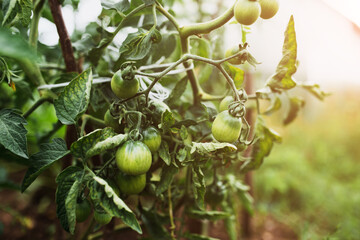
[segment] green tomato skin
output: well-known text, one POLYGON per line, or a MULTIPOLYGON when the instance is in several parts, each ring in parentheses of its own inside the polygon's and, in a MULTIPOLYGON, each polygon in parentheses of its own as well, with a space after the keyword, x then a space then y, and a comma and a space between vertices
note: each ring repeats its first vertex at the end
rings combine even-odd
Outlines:
POLYGON ((143 141, 148 147, 152 153, 155 153, 159 148, 161 144, 161 136, 159 132, 156 128, 152 127, 149 127, 143 131, 143 137, 144 137, 143 141))
POLYGON ((106 225, 107 224, 112 220, 112 216, 110 214, 106 213, 107 212, 102 213, 95 211, 94 214, 94 218, 96 222, 102 225, 106 225))
POLYGON ((231 96, 226 96, 220 103, 219 108, 219 112, 224 112, 222 111, 228 110, 228 108, 229 104, 233 102, 234 100, 235 99, 231 96))
POLYGON ((130 140, 126 142, 120 147, 119 147, 116 153, 116 162, 119 169, 124 173, 131 175, 140 175, 146 173, 149 169, 151 165, 152 161, 152 157, 151 152, 147 146, 143 142, 130 140))
POLYGON ((138 92, 139 88, 139 83, 137 79, 135 78, 128 80, 123 79, 121 75, 121 71, 119 69, 113 76, 111 80, 111 88, 114 93, 118 98, 123 99, 129 98, 133 96, 138 92))
POLYGON ((259 2, 261 6, 261 12, 260 17, 264 19, 269 19, 276 15, 279 9, 279 4, 278 0, 260 0, 259 2))
POLYGON ((79 222, 84 222, 89 216, 91 212, 91 205, 89 201, 90 200, 85 199, 85 200, 76 204, 76 221, 79 222))
POLYGON ((111 115, 110 110, 107 110, 104 116, 104 122, 106 126, 113 128, 116 132, 120 132, 121 130, 121 125, 120 127, 118 119, 116 119, 111 115))
POLYGON ((255 1, 243 0, 238 0, 235 5, 234 8, 234 16, 237 21, 241 24, 246 25, 250 25, 254 23, 259 17, 260 16, 261 8, 259 2, 255 1))
POLYGON ((121 192, 128 195, 137 194, 138 194, 143 191, 146 185, 146 174, 136 175, 136 176, 120 173, 115 176, 115 181, 121 192))
POLYGON ((241 120, 232 116, 227 112, 229 111, 223 111, 217 115, 212 125, 212 133, 215 139, 220 142, 225 142, 232 143, 236 141, 239 138, 241 130, 242 124, 241 120))
MULTIPOLYGON (((230 48, 225 52, 225 56, 226 58, 231 56, 235 54, 239 51, 239 47, 237 46, 235 46, 230 48)), ((241 64, 241 59, 237 57, 233 58, 227 61, 230 63, 234 65, 238 65, 241 64)))

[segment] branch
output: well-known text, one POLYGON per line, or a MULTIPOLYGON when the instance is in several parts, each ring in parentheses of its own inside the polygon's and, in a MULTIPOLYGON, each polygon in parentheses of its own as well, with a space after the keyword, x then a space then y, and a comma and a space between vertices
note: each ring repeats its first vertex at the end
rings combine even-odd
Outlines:
POLYGON ((56 0, 49 0, 49 3, 51 11, 57 30, 60 39, 60 43, 66 67, 67 72, 78 72, 77 66, 74 55, 72 46, 63 18, 61 10, 60 3, 56 0))

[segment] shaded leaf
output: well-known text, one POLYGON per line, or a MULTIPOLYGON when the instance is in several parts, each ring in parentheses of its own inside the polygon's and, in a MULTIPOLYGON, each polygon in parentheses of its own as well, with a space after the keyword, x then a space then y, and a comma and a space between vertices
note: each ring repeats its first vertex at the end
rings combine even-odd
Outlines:
POLYGON ((93 79, 92 76, 92 71, 90 67, 89 69, 80 74, 69 83, 63 90, 58 98, 54 100, 54 105, 58 119, 64 124, 67 125, 75 124, 79 118, 86 110, 88 106, 90 99, 90 93, 93 79))
POLYGON ((167 109, 166 110, 161 116, 161 130, 162 128, 165 132, 170 130, 170 129, 175 123, 175 118, 173 116, 172 112, 167 109))
POLYGON ((198 234, 197 234, 186 232, 184 235, 185 239, 190 240, 221 240, 217 238, 214 238, 198 234))
POLYGON ((195 151, 196 152, 200 154, 208 153, 221 150, 226 152, 233 151, 237 150, 236 146, 232 145, 234 144, 226 143, 211 143, 213 142, 202 143, 192 142, 192 147, 190 152, 192 155, 195 151))
POLYGON ((172 106, 179 102, 179 100, 183 93, 185 92, 187 84, 187 77, 185 77, 176 83, 176 84, 170 95, 167 99, 166 101, 167 105, 171 107, 172 106))
POLYGON ((67 216, 67 220, 69 227, 69 233, 74 234, 76 223, 76 206, 79 192, 81 189, 82 184, 81 183, 81 175, 79 174, 75 181, 72 185, 68 192, 67 196, 65 200, 65 205, 67 216))
POLYGON ((130 8, 130 4, 129 0, 123 0, 119 1, 115 0, 101 0, 101 4, 103 8, 108 9, 113 9, 120 12, 124 12, 128 10, 130 8))
POLYGON ((162 168, 161 177, 159 184, 157 186, 156 191, 156 195, 158 196, 166 190, 170 186, 174 176, 178 171, 178 167, 174 166, 176 165, 171 164, 170 166, 165 166, 162 168))
POLYGON ((23 26, 26 26, 30 23, 31 19, 32 9, 33 7, 32 0, 19 0, 19 3, 21 11, 20 10, 19 17, 21 22, 23 26))
POLYGON ((168 143, 165 141, 161 141, 161 144, 158 151, 159 152, 159 156, 169 167, 171 163, 171 157, 170 155, 168 143))
POLYGON ((169 233, 165 227, 168 223, 168 221, 166 221, 155 211, 150 211, 142 210, 141 213, 141 218, 146 228, 148 233, 152 239, 164 240, 171 239, 169 235, 169 233))
POLYGON ((240 89, 242 86, 244 82, 244 71, 241 69, 237 67, 233 66, 233 65, 226 62, 224 66, 226 71, 227 71, 234 81, 234 83, 237 89, 240 89))
POLYGON ((4 13, 4 17, 2 22, 2 26, 3 25, 10 23, 16 16, 19 9, 19 5, 18 7, 17 2, 19 0, 3 0, 2 3, 2 12, 4 13))
POLYGON ((265 115, 269 115, 275 112, 280 109, 282 105, 281 101, 279 97, 276 97, 272 99, 271 104, 264 113, 265 115))
POLYGON ((289 99, 290 103, 290 106, 287 115, 284 120, 283 123, 285 125, 289 124, 290 123, 297 117, 298 113, 300 110, 305 104, 305 103, 303 100, 296 97, 293 97, 289 99))
POLYGON ((327 93, 320 89, 320 86, 317 84, 301 84, 300 86, 307 90, 308 91, 317 98, 322 101, 323 100, 328 96, 332 94, 331 93, 327 93))
POLYGON ((214 221, 227 218, 230 217, 230 214, 226 212, 220 211, 210 211, 208 210, 204 211, 192 209, 187 213, 193 218, 202 219, 206 219, 212 221, 214 221))
POLYGON ((201 209, 204 209, 205 207, 204 199, 206 190, 206 186, 204 174, 199 166, 194 166, 192 169, 193 179, 192 183, 193 183, 194 192, 194 196, 196 201, 197 206, 201 209))
POLYGON ((127 138, 127 134, 119 134, 112 137, 109 137, 102 141, 97 142, 97 143, 90 148, 86 153, 85 157, 88 158, 93 157, 91 156, 97 155, 107 150, 112 149, 122 144, 127 138))
POLYGON ((64 140, 59 138, 56 138, 50 143, 41 144, 39 152, 31 156, 29 160, 31 165, 27 171, 24 178, 22 182, 21 191, 24 192, 42 172, 51 166, 55 162, 63 157, 69 153, 66 144, 64 140))

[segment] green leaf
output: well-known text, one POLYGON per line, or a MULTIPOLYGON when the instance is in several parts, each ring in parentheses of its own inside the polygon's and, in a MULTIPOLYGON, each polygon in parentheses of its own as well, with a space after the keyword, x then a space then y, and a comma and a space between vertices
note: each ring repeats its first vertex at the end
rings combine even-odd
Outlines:
POLYGON ((192 147, 190 153, 192 154, 195 152, 202 154, 208 153, 221 150, 222 151, 228 152, 237 150, 236 146, 232 145, 234 144, 226 143, 214 143, 210 142, 206 143, 202 143, 192 142, 192 147))
POLYGON ((15 18, 17 14, 18 8, 17 1, 19 0, 3 0, 2 3, 2 12, 4 13, 4 17, 2 23, 2 25, 8 24, 9 23, 15 18))
POLYGON ((192 126, 195 125, 199 124, 194 120, 190 119, 187 119, 177 122, 170 127, 175 128, 182 128, 184 127, 186 131, 186 127, 192 126))
POLYGON ((18 34, 12 34, 9 30, 4 28, 0 28, 0 56, 3 56, 11 58, 18 60, 22 60, 26 59, 34 61, 37 59, 36 53, 24 39, 18 34))
POLYGON ((185 92, 187 84, 187 77, 185 77, 176 83, 176 84, 170 95, 167 99, 167 105, 171 107, 172 106, 177 105, 175 104, 179 103, 179 100, 183 93, 185 92))
POLYGON ((175 118, 173 116, 172 112, 171 112, 168 110, 167 110, 162 114, 161 119, 161 130, 162 128, 165 132, 170 130, 170 129, 175 123, 175 118))
POLYGON ((268 81, 267 79, 267 86, 269 86, 273 92, 280 92, 283 90, 287 90, 292 88, 296 86, 296 82, 292 79, 292 75, 296 72, 297 68, 296 64, 297 54, 297 48, 296 35, 294 25, 294 20, 292 15, 289 22, 285 33, 285 37, 282 54, 282 58, 277 67, 276 72, 273 76, 272 75, 268 81))
POLYGON ((70 232, 70 227, 72 231, 73 218, 71 218, 69 222, 68 216, 73 214, 69 213, 74 210, 70 199, 74 197, 75 191, 78 185, 78 182, 80 182, 84 172, 81 168, 74 166, 70 166, 64 170, 57 176, 56 181, 58 185, 56 192, 56 200, 57 208, 56 212, 62 226, 66 231, 70 232), (70 205, 65 204, 67 200, 70 205), (69 194, 71 190, 71 196, 69 194), (75 186, 73 189, 73 184, 75 186), (69 200, 66 199, 69 197, 69 200))
POLYGON ((129 34, 125 40, 120 48, 120 52, 121 56, 122 57, 128 60, 140 60, 147 56, 150 53, 152 46, 153 43, 157 43, 161 41, 161 35, 159 31, 155 28, 151 28, 149 31, 145 29, 139 27, 138 32, 129 34))
POLYGON ((94 176, 92 180, 89 184, 90 194, 91 199, 97 204, 101 206, 106 212, 114 216, 122 219, 124 223, 134 230, 141 234, 142 232, 141 228, 134 214, 128 206, 118 196, 108 184, 105 180, 98 177, 94 176))
POLYGON ((76 223, 76 206, 79 192, 81 189, 82 183, 81 185, 80 177, 81 175, 79 174, 75 181, 72 185, 68 192, 67 196, 65 200, 65 206, 67 215, 67 219, 69 228, 69 232, 72 234, 74 234, 76 223))
POLYGON ((194 196, 198 207, 203 210, 205 207, 204 198, 206 190, 206 186, 204 174, 199 166, 194 166, 192 169, 193 179, 192 183, 193 183, 194 192, 194 196))
POLYGON ((298 113, 300 110, 305 104, 304 100, 301 99, 296 97, 293 97, 289 99, 290 103, 290 106, 287 115, 284 120, 283 123, 285 125, 289 124, 290 123, 297 117, 298 113))
POLYGON ((113 9, 119 12, 123 12, 127 11, 130 7, 130 2, 127 0, 116 1, 114 0, 101 0, 101 4, 103 8, 108 9, 113 9))
POLYGON ((157 186, 156 191, 156 195, 158 196, 166 190, 167 190, 169 186, 170 186, 174 176, 178 171, 178 167, 177 167, 173 164, 169 165, 171 166, 165 166, 162 168, 161 177, 159 184, 157 186))
POLYGON ((51 143, 40 144, 40 151, 30 157, 30 166, 26 173, 24 178, 22 182, 21 191, 24 192, 35 180, 41 173, 52 165, 56 161, 60 159, 69 153, 66 144, 64 140, 59 138, 55 138, 51 143))
POLYGON ((271 100, 271 104, 264 113, 265 115, 269 115, 275 112, 281 108, 282 104, 280 98, 276 96, 276 97, 271 100))
POLYGON ((27 141, 26 137, 27 131, 24 126, 27 124, 26 120, 20 115, 9 109, 2 109, 0 112, 0 142, 4 147, 12 152, 17 155, 24 158, 28 158, 27 145, 27 141))
POLYGON ((142 210, 141 213, 141 218, 146 228, 148 233, 152 239, 163 240, 171 239, 169 235, 169 233, 165 227, 168 223, 168 221, 165 221, 163 217, 162 217, 155 211, 151 211, 142 210))
POLYGON ((159 148, 159 156, 169 167, 171 163, 171 156, 170 156, 168 143, 165 141, 161 141, 161 144, 159 148))
POLYGON ((281 142, 281 138, 277 133, 270 129, 266 127, 266 126, 262 118, 259 116, 257 120, 256 126, 255 129, 255 135, 259 139, 253 144, 252 149, 251 159, 245 161, 241 167, 240 171, 241 173, 245 173, 252 170, 258 169, 262 164, 265 157, 269 155, 273 146, 273 143, 276 142, 280 143, 281 142))
POLYGON ((204 211, 192 209, 188 212, 192 218, 201 219, 206 219, 212 221, 214 221, 227 218, 230 217, 230 214, 226 212, 220 211, 210 211, 208 210, 204 211))
POLYGON ((79 118, 86 110, 88 106, 90 99, 90 93, 93 79, 92 74, 91 67, 85 71, 72 80, 69 85, 65 87, 58 98, 54 100, 54 105, 58 119, 64 124, 67 125, 75 124, 79 118))
POLYGON ((21 22, 23 26, 28 26, 31 20, 31 16, 33 7, 32 0, 19 0, 19 3, 21 11, 20 10, 19 17, 21 22))
POLYGON ((109 137, 102 141, 98 142, 87 151, 85 156, 87 159, 95 155, 97 155, 107 150, 112 149, 122 144, 127 138, 127 134, 118 134, 118 135, 111 137, 109 137))
POLYGON ((230 64, 226 62, 224 66, 226 71, 227 71, 234 81, 234 83, 237 89, 240 89, 242 86, 244 82, 244 74, 245 72, 241 69, 230 64))
POLYGON ((272 95, 273 94, 269 88, 267 87, 265 88, 263 88, 256 91, 256 93, 255 93, 257 98, 260 99, 264 99, 268 100, 270 99, 270 95, 272 95))
POLYGON ((332 94, 328 93, 327 93, 320 89, 320 86, 317 84, 301 84, 300 86, 305 89, 317 98, 322 101, 323 100, 328 96, 332 94))
POLYGON ((188 153, 186 149, 187 148, 181 148, 177 151, 176 155, 176 159, 180 162, 181 162, 185 161, 187 157, 187 153, 188 153))
MULTIPOLYGON (((73 156, 85 159, 88 153, 91 157, 91 155, 99 150, 98 147, 94 147, 97 146, 95 145, 101 142, 106 140, 107 138, 111 138, 117 135, 112 128, 108 127, 103 129, 98 129, 80 138, 75 142, 71 145, 70 149, 73 156), (90 153, 87 152, 90 151, 90 153)), ((114 138, 116 143, 120 141, 121 141, 122 137, 120 136, 118 138, 114 138)), ((112 145, 113 147, 112 143, 109 143, 110 148, 112 145)))
POLYGON ((217 238, 214 238, 202 235, 191 233, 186 232, 184 235, 185 239, 190 240, 221 240, 217 238))

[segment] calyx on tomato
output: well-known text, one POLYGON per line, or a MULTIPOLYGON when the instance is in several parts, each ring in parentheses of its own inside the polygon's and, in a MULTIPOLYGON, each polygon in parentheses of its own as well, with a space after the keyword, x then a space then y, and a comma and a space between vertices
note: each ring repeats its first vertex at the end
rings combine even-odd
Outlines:
POLYGON ((230 115, 228 111, 223 111, 217 115, 212 125, 212 133, 215 139, 220 142, 227 142, 232 143, 236 141, 239 138, 241 130, 242 124, 241 119, 235 117, 231 115, 230 115))
POLYGON ((86 220, 89 216, 91 212, 91 205, 89 201, 90 200, 85 199, 77 203, 76 206, 76 221, 78 222, 82 222, 86 220))
POLYGON ((127 140, 123 145, 119 147, 116 153, 116 163, 119 169, 124 173, 131 175, 139 175, 147 172, 151 166, 152 160, 151 152, 147 146, 143 142, 139 141, 127 140))
POLYGON ((139 88, 139 84, 138 80, 134 77, 128 79, 123 78, 123 76, 121 70, 118 70, 113 76, 111 80, 111 88, 115 95, 119 98, 125 99, 133 96, 138 92, 139 88))
POLYGON ((143 136, 143 141, 148 147, 152 153, 156 152, 159 148, 161 144, 161 136, 159 131, 155 128, 151 126, 145 129, 142 134, 143 136))
POLYGON ((140 175, 130 175, 119 172, 115 177, 115 181, 121 192, 128 195, 137 194, 138 194, 144 190, 146 183, 146 175, 145 173, 140 175))
POLYGON ((237 21, 241 24, 246 25, 250 25, 254 23, 259 17, 260 15, 261 9, 260 5, 258 1, 244 0, 238 0, 235 5, 234 8, 234 16, 237 21))

